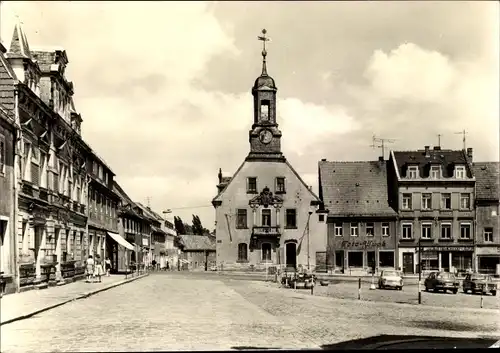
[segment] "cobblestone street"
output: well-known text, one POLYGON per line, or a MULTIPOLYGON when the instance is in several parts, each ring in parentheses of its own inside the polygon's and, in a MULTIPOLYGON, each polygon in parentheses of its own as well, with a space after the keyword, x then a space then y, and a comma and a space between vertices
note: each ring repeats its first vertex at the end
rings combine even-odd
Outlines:
POLYGON ((408 334, 463 337, 499 337, 498 311, 484 309, 440 308, 389 303, 330 298, 324 296, 310 295, 308 291, 298 291, 278 288, 275 283, 252 281, 243 281, 222 277, 194 275, 188 273, 159 273, 87 298, 53 309, 31 318, 2 326, 2 352, 33 351, 90 351, 204 349, 226 349, 242 347, 271 348, 312 348, 348 340, 382 334, 408 334))

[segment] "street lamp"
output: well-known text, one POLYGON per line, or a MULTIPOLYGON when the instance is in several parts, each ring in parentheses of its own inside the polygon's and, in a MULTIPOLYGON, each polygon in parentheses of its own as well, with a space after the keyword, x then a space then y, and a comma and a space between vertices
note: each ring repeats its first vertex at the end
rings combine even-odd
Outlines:
POLYGON ((310 210, 308 213, 309 215, 307 222, 307 239, 308 243, 307 252, 307 264, 309 274, 310 272, 310 218, 313 212, 313 211, 310 210))
POLYGON ((419 270, 418 289, 418 304, 421 304, 421 282, 422 266, 421 251, 422 253, 421 242, 421 237, 419 237, 418 244, 418 260, 419 270))

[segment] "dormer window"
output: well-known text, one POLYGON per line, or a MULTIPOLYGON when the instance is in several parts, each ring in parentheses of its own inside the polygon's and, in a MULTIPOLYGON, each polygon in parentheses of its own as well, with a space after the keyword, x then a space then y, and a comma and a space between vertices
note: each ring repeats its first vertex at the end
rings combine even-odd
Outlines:
POLYGON ((455 177, 458 179, 464 179, 466 177, 466 173, 465 166, 456 166, 455 169, 455 177))
POLYGON ((407 172, 407 178, 411 179, 415 179, 418 178, 419 173, 418 168, 418 166, 409 166, 407 172))
POLYGON ((262 102, 261 100, 260 112, 260 116, 262 121, 268 121, 269 119, 269 110, 270 102, 267 100, 263 100, 262 102))
POLYGON ((439 179, 441 174, 441 166, 437 165, 432 165, 430 171, 430 177, 433 179, 439 179))

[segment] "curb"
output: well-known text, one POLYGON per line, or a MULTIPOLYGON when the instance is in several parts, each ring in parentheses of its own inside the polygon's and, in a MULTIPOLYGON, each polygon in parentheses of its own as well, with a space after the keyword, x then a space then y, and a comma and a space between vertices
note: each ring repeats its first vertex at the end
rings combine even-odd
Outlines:
POLYGON ((27 314, 20 316, 1 322, 0 326, 25 319, 26 319, 41 313, 63 305, 74 301, 87 298, 93 295, 116 287, 125 284, 145 277, 149 275, 148 273, 135 277, 126 279, 109 285, 105 287, 88 292, 77 296, 71 299, 65 300, 61 302, 54 304, 27 314))

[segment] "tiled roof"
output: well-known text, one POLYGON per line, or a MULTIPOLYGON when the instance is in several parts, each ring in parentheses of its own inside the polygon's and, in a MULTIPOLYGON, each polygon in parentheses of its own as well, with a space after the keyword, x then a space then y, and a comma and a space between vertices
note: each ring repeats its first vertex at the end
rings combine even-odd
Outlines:
MULTIPOLYGON (((400 177, 405 177, 408 165, 419 165, 420 178, 429 176, 431 162, 439 164, 442 166, 443 177, 448 178, 453 177, 454 165, 457 164, 467 165, 467 160, 465 152, 461 150, 446 150, 438 149, 440 150, 429 149, 429 157, 426 157, 425 150, 411 151, 393 151, 400 177)), ((468 177, 472 177, 471 170, 467 166, 467 171, 468 177)))
POLYGON ((320 192, 325 208, 329 210, 329 215, 396 215, 396 212, 389 206, 388 199, 387 168, 387 162, 371 161, 349 162, 341 162, 319 161, 320 187, 320 192))
POLYGON ((4 55, 4 53, 0 52, 0 103, 3 104, 6 109, 10 110, 14 110, 14 86, 17 82, 17 78, 10 64, 7 59, 4 55))
POLYGON ((216 246, 215 241, 215 237, 211 236, 199 235, 192 235, 188 234, 186 235, 179 235, 180 240, 183 246, 183 250, 214 250, 215 252, 216 246))
POLYGON ((500 162, 482 162, 478 163, 473 163, 473 169, 474 175, 476 179, 476 199, 481 200, 499 200, 500 186, 500 162))

